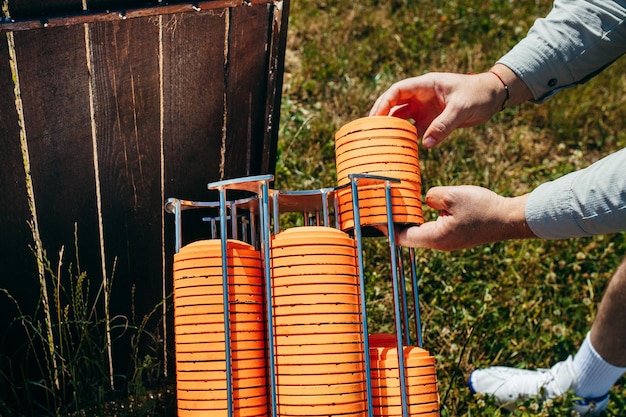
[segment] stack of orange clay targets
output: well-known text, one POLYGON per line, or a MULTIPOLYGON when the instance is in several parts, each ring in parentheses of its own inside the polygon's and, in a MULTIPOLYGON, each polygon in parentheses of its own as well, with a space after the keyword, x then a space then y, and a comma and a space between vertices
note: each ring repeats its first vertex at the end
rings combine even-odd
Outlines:
MULTIPOLYGON (((398 369, 398 352, 395 335, 388 335, 377 334, 370 335, 369 339, 374 415, 378 417, 402 416, 400 383, 398 369)), ((439 417, 439 399, 436 378, 435 358, 429 354, 426 350, 416 346, 404 346, 404 356, 409 416, 434 417, 439 417)))
MULTIPOLYGON (((421 185, 416 128, 409 122, 399 118, 384 116, 357 119, 341 127, 335 134, 335 150, 338 187, 344 186, 350 183, 349 174, 367 174, 398 179, 402 181, 391 185, 392 211, 395 224, 423 224, 423 217, 421 201, 421 185)), ((358 187, 361 226, 367 226, 387 223, 387 216, 384 183, 375 183, 358 187)), ((347 230, 354 228, 354 217, 352 211, 352 190, 348 187, 339 190, 337 194, 339 209, 340 229, 347 230)))
MULTIPOLYGON (((192 243, 182 248, 174 257, 174 312, 178 416, 227 416, 227 383, 222 270, 222 252, 219 240, 206 240, 192 243)), ((229 240, 227 244, 228 260, 230 331, 231 341, 233 408, 237 415, 256 416, 267 416, 267 375, 262 274, 261 253, 246 243, 229 240)))
POLYGON ((278 414, 282 416, 319 416, 340 415, 348 417, 364 416, 367 407, 366 398, 363 333, 360 309, 360 292, 356 260, 355 241, 342 231, 326 227, 298 227, 289 229, 274 236, 271 243, 271 272, 273 283, 273 303, 276 342, 276 366, 278 414))
MULTIPOLYGON (((316 226, 295 227, 270 235, 259 245, 269 249, 269 265, 264 265, 262 251, 242 241, 230 238, 226 242, 226 255, 222 254, 223 243, 219 238, 194 242, 182 247, 174 257, 174 313, 178 415, 182 417, 211 416, 327 417, 440 416, 434 357, 419 346, 402 346, 404 378, 400 377, 398 354, 399 335, 370 335, 365 342, 363 274, 359 271, 358 242, 348 233, 355 227, 349 174, 365 174, 399 179, 391 185, 393 223, 418 224, 423 223, 416 129, 407 121, 392 117, 375 117, 357 120, 341 128, 336 135, 336 148, 338 183, 335 196, 336 227, 316 226), (224 295, 223 257, 227 260, 227 299, 224 295), (269 299, 265 294, 265 276, 271 281, 269 299), (225 303, 228 307, 228 323, 225 322, 225 303)), ((387 225, 385 184, 369 182, 358 188, 361 225, 387 225)))

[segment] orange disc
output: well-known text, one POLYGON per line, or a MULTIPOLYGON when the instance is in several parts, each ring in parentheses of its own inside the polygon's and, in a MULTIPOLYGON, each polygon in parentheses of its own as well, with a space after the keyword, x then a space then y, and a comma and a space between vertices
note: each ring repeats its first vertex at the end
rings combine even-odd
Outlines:
POLYGON ((313 254, 309 255, 301 255, 275 258, 270 260, 270 264, 272 268, 283 267, 296 267, 305 265, 313 267, 320 265, 355 265, 356 261, 355 256, 351 255, 332 254, 322 254, 320 255, 313 254))
POLYGON ((276 267, 271 269, 271 275, 275 278, 285 277, 296 278, 300 276, 313 275, 357 275, 358 273, 356 265, 354 261, 352 264, 340 265, 303 265, 287 267, 276 267))
POLYGON ((417 143, 411 143, 411 140, 391 140, 382 138, 380 139, 375 138, 358 141, 347 142, 338 148, 336 148, 336 163, 339 164, 345 163, 353 159, 358 159, 368 155, 381 155, 385 158, 394 158, 397 156, 404 156, 411 157, 415 159, 419 159, 417 143))
POLYGON ((365 373, 361 371, 342 374, 328 374, 306 375, 306 377, 293 374, 280 374, 276 375, 277 385, 284 386, 307 386, 330 385, 337 385, 359 383, 365 383, 365 373))
MULTIPOLYGON (((268 413, 268 409, 267 405, 256 407, 243 407, 237 408, 236 415, 239 417, 267 417, 268 413)), ((199 409, 185 409, 179 407, 177 413, 177 417, 207 417, 207 410, 199 409)), ((210 417, 227 417, 229 416, 227 408, 222 410, 210 410, 210 417)), ((347 417, 346 415, 341 417, 347 417)))
POLYGON ((308 417, 321 416, 326 416, 324 417, 341 415, 341 417, 345 414, 360 413, 364 413, 362 417, 365 417, 366 407, 365 401, 356 401, 358 402, 343 404, 327 404, 305 405, 286 405, 278 403, 278 414, 281 416, 304 416, 308 417))
POLYGON ((291 315, 287 315, 273 316, 274 326, 278 327, 281 326, 306 325, 342 324, 361 324, 362 320, 361 314, 349 313, 339 313, 329 312, 329 314, 313 314, 291 315))
MULTIPOLYGON (((212 361, 193 361, 191 362, 176 360, 176 368, 178 372, 210 371, 226 371, 226 360, 212 361)), ((265 367, 266 363, 265 358, 255 359, 233 360, 231 362, 233 369, 247 369, 265 367)))
POLYGON ((353 240, 345 233, 331 227, 321 226, 299 226, 286 229, 273 236, 274 241, 277 242, 284 238, 291 238, 313 236, 323 238, 339 238, 353 240))
POLYGON ((352 169, 358 169, 362 172, 366 172, 371 170, 376 171, 383 171, 394 172, 398 171, 419 172, 418 158, 412 156, 393 154, 370 155, 372 154, 346 160, 341 163, 337 161, 336 165, 338 178, 342 172, 352 169))
MULTIPOLYGON (((202 255, 218 253, 221 256, 222 244, 220 239, 208 239, 206 240, 201 240, 190 243, 182 247, 178 254, 182 257, 189 254, 198 253, 202 255)), ((228 239, 226 244, 227 248, 227 255, 230 256, 237 257, 241 254, 256 252, 258 252, 253 246, 240 240, 228 239)))
MULTIPOLYGON (((204 295, 174 296, 175 309, 176 308, 184 306, 213 304, 218 305, 223 304, 223 295, 214 295, 204 295)), ((229 294, 229 299, 230 303, 262 303, 262 299, 261 294, 229 294)))
MULTIPOLYGON (((177 336, 184 335, 196 335, 201 336, 207 334, 221 333, 225 331, 225 327, 224 323, 211 323, 207 324, 175 324, 175 333, 177 336)), ((242 332, 262 332, 265 328, 263 322, 257 321, 243 322, 238 321, 234 322, 230 322, 229 326, 231 333, 235 333, 238 335, 242 332)))
MULTIPOLYGON (((225 386, 224 389, 210 390, 205 389, 191 390, 184 390, 177 387, 177 398, 180 400, 195 401, 207 401, 211 400, 220 401, 225 401, 227 398, 227 391, 225 386)), ((233 399, 246 400, 251 399, 249 406, 257 406, 264 403, 261 399, 267 392, 267 387, 265 384, 257 387, 233 388, 233 399)))
MULTIPOLYGON (((218 295, 221 297, 223 293, 223 287, 220 285, 203 285, 205 286, 179 287, 174 289, 174 297, 181 297, 201 295, 218 295)), ((263 286, 259 285, 239 284, 241 285, 229 285, 229 293, 233 296, 238 296, 243 294, 248 295, 261 295, 263 291, 263 286)))
POLYGON ((356 249, 354 246, 340 245, 310 245, 306 246, 297 246, 276 248, 272 248, 271 255, 271 259, 297 257, 333 255, 340 255, 354 257, 356 256, 356 249))
POLYGON ((319 303, 326 304, 340 303, 351 304, 359 304, 360 299, 357 295, 345 294, 306 294, 302 295, 294 295, 278 297, 273 297, 273 305, 277 307, 291 305, 314 305, 319 303))
POLYGON ((356 362, 352 363, 323 364, 289 365, 276 365, 276 375, 299 375, 303 376, 307 375, 338 374, 347 374, 351 373, 364 372, 364 362, 356 362))
POLYGON ((348 333, 361 331, 361 326, 360 321, 356 323, 344 324, 322 324, 300 325, 276 326, 274 332, 274 334, 278 336, 293 335, 305 335, 328 334, 336 334, 339 338, 342 333, 346 332, 348 333))
MULTIPOLYGON (((414 416, 421 416, 422 414, 438 412, 439 410, 439 404, 438 400, 429 403, 415 404, 408 404, 408 411, 409 415, 414 416)), ((375 405, 371 408, 373 408, 374 415, 379 416, 402 416, 402 406, 387 406, 375 405)))
POLYGON ((362 343, 363 337, 363 333, 357 332, 359 333, 345 333, 340 335, 334 334, 295 335, 275 336, 275 342, 277 346, 306 345, 325 345, 337 343, 349 343, 353 342, 358 343, 362 343))
MULTIPOLYGON (((217 351, 200 351, 198 352, 176 352, 176 360, 181 362, 200 361, 225 361, 225 351, 215 352, 217 351)), ((265 349, 251 349, 249 350, 231 350, 232 360, 236 362, 237 361, 251 359, 266 359, 266 353, 265 349)))
MULTIPOLYGON (((216 262, 212 265, 206 263, 202 265, 180 267, 173 270, 174 286, 185 283, 189 278, 205 279, 206 283, 214 285, 221 283, 223 279, 223 268, 221 263, 216 262)), ((263 276, 263 271, 261 263, 248 263, 238 262, 238 265, 229 265, 227 269, 229 284, 244 283, 250 280, 256 280, 263 276)))
POLYGON ((349 174, 359 174, 377 176, 405 181, 421 182, 420 172, 406 163, 406 167, 398 166, 387 168, 381 165, 374 166, 358 167, 343 169, 337 173, 338 183, 339 186, 345 185, 350 183, 349 174))
MULTIPOLYGON (((217 323, 224 323, 224 317, 221 312, 218 314, 190 315, 175 316, 174 321, 174 325, 210 324, 217 323)), ((230 322, 258 322, 264 319, 263 313, 259 312, 249 313, 233 312, 229 310, 230 314, 230 322)))
MULTIPOLYGON (((377 395, 399 395, 400 381, 396 374, 396 378, 372 379, 372 389, 377 392, 377 395)), ((437 383, 437 377, 435 373, 430 375, 409 377, 404 379, 408 388, 416 386, 432 385, 437 383)))
MULTIPOLYGON (((223 315, 223 304, 220 303, 216 304, 179 304, 174 308, 174 316, 177 317, 199 315, 206 315, 219 314, 223 315)), ((256 303, 234 302, 231 301, 229 305, 229 311, 231 314, 242 313, 257 313, 262 314, 264 305, 263 303, 255 302, 256 303)))
MULTIPOLYGON (((225 342, 223 341, 212 342, 208 341, 196 341, 188 343, 177 342, 175 346, 177 354, 184 353, 211 352, 218 352, 223 354, 225 351, 225 342)), ((265 339, 251 340, 246 340, 232 339, 231 337, 231 350, 234 351, 265 349, 265 339)))
MULTIPOLYGON (((177 402, 179 408, 188 409, 193 409, 211 411, 226 410, 228 405, 226 398, 222 399, 192 400, 178 399, 177 402)), ((233 397, 233 408, 237 411, 237 415, 240 415, 240 410, 248 408, 256 408, 264 406, 267 404, 267 395, 259 395, 255 397, 241 398, 233 397)))
POLYGON ((339 395, 353 393, 359 393, 361 394, 366 391, 366 387, 364 381, 339 384, 334 383, 318 385, 293 385, 277 384, 277 393, 281 398, 281 403, 283 396, 287 396, 334 395, 339 395))
POLYGON ((351 354, 362 355, 363 349, 363 343, 357 342, 353 342, 349 343, 318 344, 302 345, 282 345, 276 346, 276 355, 284 356, 299 355, 301 356, 306 355, 324 355, 351 354))
MULTIPOLYGON (((415 205, 393 206, 391 208, 391 212, 394 217, 403 216, 416 216, 423 217, 423 211, 422 213, 421 203, 416 201, 415 205)), ((361 219, 384 216, 386 220, 388 209, 384 204, 380 206, 359 207, 359 214, 361 219)), ((353 214, 352 207, 346 207, 340 210, 339 214, 342 219, 353 219, 353 214)))
MULTIPOLYGON (((226 371, 214 370, 216 371, 177 371, 176 375, 177 377, 177 381, 194 381, 202 383, 205 381, 226 381, 226 371)), ((240 369, 233 367, 232 374, 233 379, 252 379, 264 377, 266 376, 267 367, 258 368, 240 369)))
POLYGON ((345 124, 335 133, 335 137, 341 137, 355 132, 368 131, 374 129, 403 130, 416 134, 418 133, 414 125, 404 119, 393 116, 371 116, 369 117, 364 117, 353 120, 345 124))
POLYGON ((328 283, 326 284, 293 285, 289 286, 275 286, 273 289, 273 296, 276 297, 297 295, 314 294, 324 293, 333 294, 341 294, 360 295, 360 286, 353 284, 342 284, 328 283))
MULTIPOLYGON (((392 183, 389 185, 391 197, 419 197, 421 192, 421 182, 405 181, 398 183, 392 183)), ((386 197, 386 187, 384 183, 380 182, 367 185, 363 185, 359 181, 357 189, 359 196, 359 200, 376 197, 386 197)), ((352 201, 352 187, 346 187, 337 191, 337 199, 340 205, 341 204, 352 201)))
POLYGON ((324 394, 316 392, 310 387, 310 392, 306 395, 293 395, 281 394, 277 399, 278 404, 282 406, 292 405, 313 406, 337 405, 342 404, 349 404, 366 401, 365 387, 361 384, 362 389, 359 391, 355 391, 346 393, 330 394, 324 394))
POLYGON ((359 281, 357 274, 348 274, 342 275, 338 274, 326 275, 321 275, 304 275, 281 277, 272 277, 272 285, 275 289, 277 287, 302 285, 304 286, 312 284, 339 284, 358 285, 359 281))
MULTIPOLYGON (((424 367, 409 367, 405 368, 405 372, 406 378, 420 377, 427 376, 431 376, 436 375, 436 368, 433 366, 426 366, 424 367)), ((372 378, 376 378, 380 380, 399 379, 399 369, 371 369, 371 374, 372 378)))
POLYGON ((361 311, 359 303, 333 303, 325 304, 321 303, 316 305, 286 304, 273 307, 273 316, 279 316, 298 315, 310 313, 311 314, 359 314, 360 316, 361 311))
POLYGON ((280 350, 275 357, 275 364, 282 366, 285 365, 313 365, 336 364, 346 363, 363 362, 363 354, 358 352, 352 353, 322 354, 324 355, 311 355, 285 354, 285 349, 280 349, 280 350))
MULTIPOLYGON (((438 400, 438 392, 436 384, 430 384, 428 385, 417 385, 407 386, 407 395, 409 398, 409 403, 414 404, 430 402, 438 400)), ((400 405, 401 393, 401 389, 397 388, 382 391, 379 387, 373 388, 373 396, 379 401, 375 401, 375 404, 382 405, 400 405)))
MULTIPOLYGON (((407 226, 412 225, 419 225, 424 223, 423 216, 421 215, 404 215, 394 214, 392 218, 395 225, 403 224, 407 226)), ((360 217, 361 226, 373 226, 375 225, 384 226, 388 224, 387 214, 383 215, 360 217)), ((352 230, 354 227, 354 221, 352 215, 344 215, 340 221, 340 227, 344 230, 352 230)))
MULTIPOLYGON (((175 280, 174 283, 174 288, 183 288, 201 286, 216 286, 221 288, 223 283, 221 274, 220 276, 209 276, 195 277, 191 276, 175 280)), ((247 285, 263 285, 262 275, 252 275, 248 274, 236 275, 230 274, 229 279, 228 286, 247 285)))
MULTIPOLYGON (((175 339, 176 343, 212 343, 225 342, 225 336, 223 332, 200 334, 178 334, 175 328, 175 339)), ((235 335, 231 336, 231 340, 244 341, 264 341, 265 333, 264 331, 248 331, 246 332, 239 332, 235 335)))
MULTIPOLYGON (((184 390, 226 390, 227 388, 226 380, 225 380, 189 381, 177 381, 176 384, 177 389, 184 390)), ((234 379, 232 385, 234 391, 242 388, 267 387, 267 382, 266 377, 260 377, 256 378, 234 379)))

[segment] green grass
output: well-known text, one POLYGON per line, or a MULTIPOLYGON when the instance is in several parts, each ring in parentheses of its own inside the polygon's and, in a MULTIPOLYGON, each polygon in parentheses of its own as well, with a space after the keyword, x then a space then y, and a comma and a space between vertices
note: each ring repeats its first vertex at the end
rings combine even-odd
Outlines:
MULTIPOLYGON (((352 2, 340 0, 294 0, 291 5, 276 184, 278 189, 307 189, 330 186, 336 183, 334 157, 334 132, 345 123, 367 114, 375 99, 396 80, 432 71, 477 72, 486 70, 527 32, 535 19, 549 12, 551 1, 435 1, 405 0, 352 2)), ((489 399, 473 398, 465 384, 471 369, 497 364, 525 367, 547 367, 575 352, 589 328, 606 283, 626 252, 624 234, 563 241, 524 241, 506 242, 450 253, 427 250, 417 250, 425 347, 436 356, 443 416, 496 416, 502 413, 489 399)), ((504 195, 516 195, 532 190, 535 186, 587 165, 606 154, 626 146, 624 123, 626 116, 626 60, 619 61, 586 85, 565 91, 541 106, 529 103, 496 115, 490 122, 474 128, 458 130, 438 148, 420 152, 424 192, 434 185, 472 184, 484 186, 504 195)), ((373 331, 393 328, 388 273, 377 255, 368 260, 368 295, 373 331)), ((521 406, 512 415, 566 415, 572 397, 545 404, 529 401, 521 406)), ((626 415, 625 387, 622 380, 614 389, 608 415, 626 415)), ((425 210, 427 220, 435 219, 436 213, 425 210)))

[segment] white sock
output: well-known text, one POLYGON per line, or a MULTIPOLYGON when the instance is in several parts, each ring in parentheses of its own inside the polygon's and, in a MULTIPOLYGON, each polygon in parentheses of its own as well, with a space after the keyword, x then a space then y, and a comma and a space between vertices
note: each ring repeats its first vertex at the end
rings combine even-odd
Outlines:
POLYGON ((616 381, 626 372, 626 367, 618 367, 611 364, 604 360, 595 350, 590 341, 590 332, 586 337, 573 359, 573 366, 577 376, 577 386, 574 394, 584 399, 589 399, 601 397, 607 394, 616 381))

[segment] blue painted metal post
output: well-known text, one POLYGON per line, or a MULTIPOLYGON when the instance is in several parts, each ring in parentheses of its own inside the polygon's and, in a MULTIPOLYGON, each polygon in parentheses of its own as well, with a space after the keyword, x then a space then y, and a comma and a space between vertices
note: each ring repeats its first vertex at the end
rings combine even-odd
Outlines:
POLYGON ((400 308, 400 303, 398 275, 397 255, 395 241, 393 214, 391 209, 392 205, 391 195, 390 182, 386 180, 385 186, 387 213, 387 219, 391 264, 394 297, 395 317, 397 340, 397 351, 399 370, 399 374, 401 394, 402 412, 403 417, 408 417, 408 407, 404 357, 402 330, 402 324, 400 308))
POLYGON ((233 413, 232 370, 231 347, 229 304, 228 266, 227 245, 228 238, 227 231, 226 192, 223 186, 219 188, 220 216, 220 234, 221 244, 222 266, 223 294, 224 325, 225 339, 225 352, 226 370, 227 392, 227 398, 228 416, 233 417, 233 413))
POLYGON ((364 353, 367 392, 367 402, 368 416, 373 417, 373 406, 371 376, 371 364, 370 359, 367 317, 365 284, 362 239, 360 223, 360 216, 358 198, 358 176, 353 176, 349 175, 351 183, 353 210, 354 233, 357 244, 357 252, 360 284, 361 306, 363 331, 364 353))

